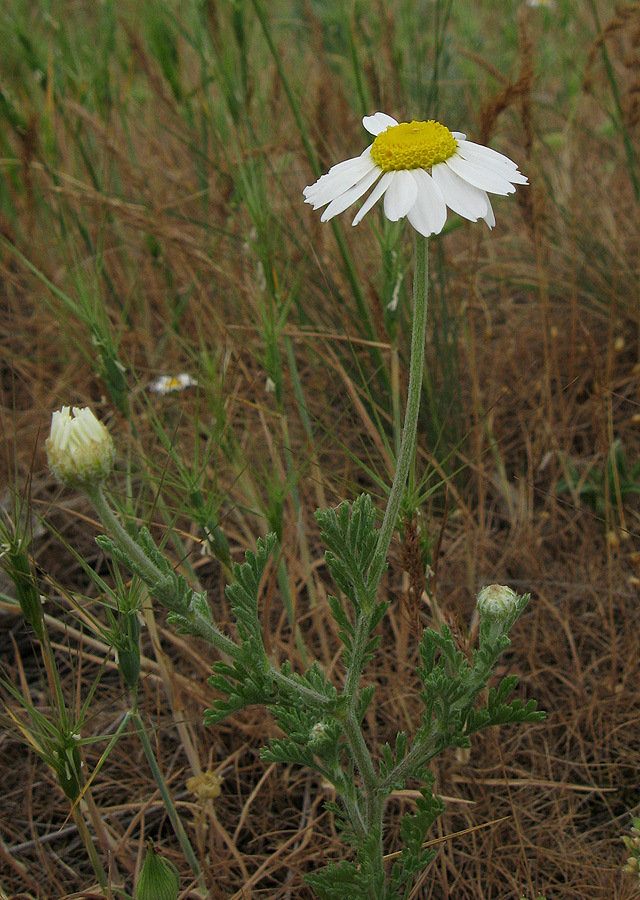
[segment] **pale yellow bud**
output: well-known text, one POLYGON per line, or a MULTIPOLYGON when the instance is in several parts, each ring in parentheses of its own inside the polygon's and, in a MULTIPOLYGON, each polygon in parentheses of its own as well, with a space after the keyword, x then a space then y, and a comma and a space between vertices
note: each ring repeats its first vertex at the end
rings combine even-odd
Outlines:
POLYGON ((197 776, 193 776, 187 779, 186 784, 187 789, 194 794, 201 800, 212 800, 217 798, 221 793, 221 787, 222 781, 216 774, 210 771, 207 771, 197 776))
POLYGON ((90 408, 73 408, 71 416, 70 407, 64 407, 59 411, 55 411, 52 416, 51 431, 45 445, 49 467, 52 473, 60 483, 68 487, 94 485, 104 480, 112 469, 115 453, 113 442, 107 429, 95 416, 90 408))

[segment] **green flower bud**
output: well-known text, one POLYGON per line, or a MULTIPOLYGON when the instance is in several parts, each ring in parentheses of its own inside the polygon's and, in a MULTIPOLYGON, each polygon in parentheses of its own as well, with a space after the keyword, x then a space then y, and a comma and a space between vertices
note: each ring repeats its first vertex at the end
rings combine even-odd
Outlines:
POLYGON ((52 750, 52 765, 55 771, 60 787, 68 798, 74 802, 79 798, 82 779, 81 773, 82 763, 77 745, 78 737, 75 732, 61 739, 60 745, 52 750))
POLYGON ((177 868, 168 859, 161 857, 153 844, 149 843, 144 863, 136 884, 136 900, 177 900, 180 887, 180 878, 177 868))
POLYGON ((509 621, 517 607, 518 596, 511 588, 498 584, 492 584, 482 588, 477 597, 477 607, 480 617, 490 622, 503 624, 509 621))
POLYGON ((51 433, 45 444, 49 467, 52 473, 61 484, 68 487, 94 485, 104 480, 112 469, 115 453, 113 442, 106 427, 99 421, 88 407, 82 408, 73 407, 73 416, 67 406, 52 414, 51 433))
POLYGON ((140 649, 139 645, 140 629, 139 615, 137 611, 131 611, 123 615, 121 632, 116 642, 117 663, 121 675, 125 683, 130 690, 135 690, 138 684, 140 669, 140 649))
POLYGON ((39 640, 43 641, 44 633, 44 621, 41 598, 36 585, 27 553, 23 550, 20 541, 16 539, 16 542, 5 548, 0 554, 3 558, 2 567, 12 580, 16 590, 16 594, 22 613, 35 632, 39 640))

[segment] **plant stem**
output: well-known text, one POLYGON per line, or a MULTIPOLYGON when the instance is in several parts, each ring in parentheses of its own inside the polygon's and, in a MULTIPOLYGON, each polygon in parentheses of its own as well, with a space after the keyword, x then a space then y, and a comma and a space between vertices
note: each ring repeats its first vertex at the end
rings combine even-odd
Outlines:
POLYGON ((428 239, 416 233, 414 283, 413 287, 414 303, 409 380, 407 404, 399 456, 396 465, 396 471, 382 525, 379 534, 368 582, 373 597, 386 564, 388 552, 405 488, 409 471, 414 454, 424 366, 424 355, 428 302, 428 239))
POLYGON ((108 534, 135 566, 137 572, 149 587, 170 589, 169 579, 162 573, 125 529, 114 511, 109 504, 104 495, 102 483, 85 487, 85 492, 94 507, 108 534))
POLYGON ((385 792, 380 790, 380 782, 356 716, 357 690, 362 671, 378 585, 386 564, 388 552, 414 453, 423 377, 428 298, 428 239, 416 234, 414 286, 414 306, 407 406, 396 470, 367 583, 367 594, 371 598, 369 609, 361 608, 355 630, 350 664, 343 695, 348 699, 348 709, 341 723, 345 737, 362 779, 365 827, 368 835, 374 832, 378 835, 372 866, 369 896, 374 900, 382 900, 376 885, 384 883, 382 828, 385 792))
POLYGON ((372 822, 372 812, 374 805, 374 800, 378 786, 378 777, 376 772, 359 724, 354 714, 350 712, 341 722, 343 731, 361 776, 363 785, 364 812, 365 828, 370 829, 372 822))
MULTIPOLYGON (((163 589, 161 601, 170 610, 190 619, 190 632, 213 646, 233 659, 237 659, 240 649, 234 641, 222 634, 216 626, 195 610, 182 608, 177 605, 167 604, 166 596, 172 587, 170 581, 148 557, 143 550, 127 532, 104 496, 102 485, 84 487, 107 533, 112 540, 126 556, 130 565, 135 565, 135 571, 146 583, 152 596, 155 596, 158 588, 163 589)), ((302 702, 306 702, 321 710, 329 710, 332 704, 328 698, 284 675, 272 665, 271 674, 276 682, 299 697, 302 702)))
POLYGON ((144 580, 152 596, 160 596, 163 604, 172 611, 191 619, 192 632, 214 646, 220 651, 233 658, 237 657, 238 647, 233 641, 222 634, 216 626, 203 615, 194 610, 183 608, 181 604, 167 602, 167 597, 171 595, 174 583, 149 558, 144 551, 127 532, 104 496, 102 484, 84 487, 85 491, 103 524, 108 535, 124 554, 133 570, 144 580))
POLYGON ((190 842, 180 819, 149 741, 141 718, 137 710, 133 710, 130 715, 145 753, 155 783, 159 791, 177 837, 194 874, 198 881, 203 896, 207 896, 207 890, 201 870, 190 842))
POLYGON ((79 806, 73 805, 71 811, 74 821, 90 859, 97 880, 100 886, 104 891, 108 891, 108 879, 101 862, 79 806))
POLYGON ((276 667, 271 666, 271 674, 276 684, 297 695, 301 703, 306 703, 324 712, 331 712, 334 704, 332 700, 312 689, 283 674, 276 667))

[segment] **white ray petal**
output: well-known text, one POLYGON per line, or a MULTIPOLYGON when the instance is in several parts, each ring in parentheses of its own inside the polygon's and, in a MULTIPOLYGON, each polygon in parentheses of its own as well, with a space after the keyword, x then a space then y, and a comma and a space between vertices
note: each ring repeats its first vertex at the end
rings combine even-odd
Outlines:
POLYGON ((466 138, 466 134, 459 132, 454 132, 456 131, 452 132, 453 137, 458 141, 464 141, 466 138))
POLYGON ((378 167, 374 167, 371 171, 362 178, 354 185, 350 187, 339 196, 335 197, 327 207, 321 217, 321 221, 325 222, 342 212, 363 195, 374 183, 380 177, 381 171, 378 167))
POLYGON ((494 226, 496 221, 495 217, 491 203, 490 198, 485 194, 487 201, 488 208, 487 212, 483 218, 486 223, 491 230, 494 226))
POLYGON ((324 205, 334 199, 356 183, 370 171, 376 167, 369 153, 367 152, 359 157, 347 160, 333 167, 316 182, 302 190, 306 202, 312 204, 314 208, 324 205))
POLYGON ((412 172, 408 170, 395 171, 394 176, 384 196, 384 208, 385 214, 390 221, 397 221, 405 216, 417 200, 418 192, 417 184, 412 172))
POLYGON ((473 222, 487 214, 487 196, 485 192, 470 184, 445 165, 440 164, 434 166, 432 170, 432 178, 441 191, 447 205, 452 211, 473 222))
POLYGON ((470 152, 484 158, 502 162, 512 168, 517 169, 518 165, 506 156, 490 148, 465 139, 462 143, 462 146, 470 152))
POLYGON ((482 166, 495 172, 512 183, 527 184, 529 180, 518 170, 516 165, 510 166, 502 160, 479 152, 475 150, 470 150, 468 146, 468 142, 463 142, 459 144, 457 151, 458 155, 472 163, 482 166))
POLYGON ((383 174, 381 178, 365 201, 352 222, 353 226, 357 225, 367 213, 386 191, 393 177, 394 172, 388 172, 383 174))
POLYGON ((515 187, 500 174, 484 166, 464 159, 456 154, 445 161, 444 165, 446 165, 467 182, 482 190, 501 195, 506 195, 515 192, 515 187))
POLYGON ((447 216, 446 204, 439 188, 432 178, 426 171, 419 169, 413 172, 418 189, 418 196, 416 202, 407 215, 408 220, 417 231, 427 237, 431 235, 440 233, 445 223, 447 216))
POLYGON ((398 123, 393 117, 381 112, 377 112, 371 116, 366 116, 362 119, 364 128, 372 135, 376 136, 386 130, 388 127, 397 125, 398 123))

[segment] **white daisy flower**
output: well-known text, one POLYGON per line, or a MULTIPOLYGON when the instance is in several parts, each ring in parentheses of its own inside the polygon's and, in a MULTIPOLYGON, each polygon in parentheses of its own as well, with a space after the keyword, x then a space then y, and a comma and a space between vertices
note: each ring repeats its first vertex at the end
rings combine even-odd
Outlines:
POLYGON ((484 220, 490 228, 496 223, 488 193, 506 195, 515 192, 515 184, 527 184, 528 180, 509 158, 491 149, 466 140, 466 134, 451 131, 437 121, 401 123, 381 112, 363 118, 363 125, 376 139, 360 156, 335 165, 314 184, 303 190, 305 200, 315 208, 326 206, 320 220, 327 221, 343 211, 373 188, 351 224, 357 225, 378 200, 384 196, 384 212, 389 220, 396 221, 406 216, 413 227, 425 237, 442 232, 447 216, 447 208, 470 221, 484 220))
POLYGON ((197 386, 199 382, 186 373, 182 373, 176 376, 163 375, 150 385, 149 389, 153 392, 163 396, 169 393, 182 391, 189 387, 197 386))

